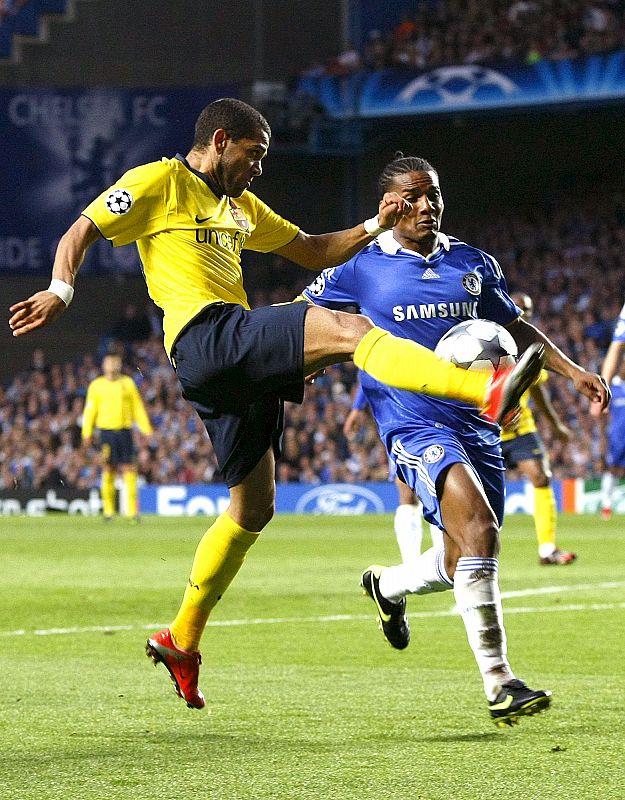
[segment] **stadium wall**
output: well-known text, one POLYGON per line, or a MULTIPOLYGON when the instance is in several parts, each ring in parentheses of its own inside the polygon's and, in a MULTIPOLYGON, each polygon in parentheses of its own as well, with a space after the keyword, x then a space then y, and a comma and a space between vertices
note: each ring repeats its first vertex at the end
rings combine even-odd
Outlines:
MULTIPOLYGON (((276 512, 342 516, 394 512, 397 502, 397 492, 392 482, 309 485, 308 484, 277 484, 276 512)), ((228 488, 221 484, 194 485, 144 486, 140 488, 140 506, 143 514, 165 516, 217 515, 229 506, 228 488)), ((98 490, 72 491, 59 489, 37 491, 0 490, 0 516, 22 515, 41 516, 50 513, 93 515, 102 513, 98 490)), ((579 479, 553 481, 558 511, 572 513, 597 513, 600 507, 600 491, 598 482, 579 479)), ((506 514, 520 513, 531 514, 533 510, 533 487, 529 482, 515 481, 507 483, 506 514)), ((614 509, 616 513, 625 513, 625 484, 617 488, 614 509)), ((120 483, 120 501, 123 506, 123 487, 120 483)))
POLYGON ((30 38, 19 41, 15 52, 20 62, 0 64, 0 85, 43 86, 201 86, 218 81, 252 82, 259 80, 283 80, 314 61, 330 59, 338 53, 343 35, 343 10, 340 3, 332 3, 327 0, 254 0, 231 0, 227 4, 189 0, 131 0, 74 0, 72 17, 61 16, 47 17, 45 39, 30 38))

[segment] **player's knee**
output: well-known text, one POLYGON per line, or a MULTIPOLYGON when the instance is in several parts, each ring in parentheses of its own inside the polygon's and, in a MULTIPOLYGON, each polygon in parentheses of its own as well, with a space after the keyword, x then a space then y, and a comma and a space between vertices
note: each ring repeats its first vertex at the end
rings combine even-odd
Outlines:
POLYGON ((488 558, 497 557, 499 550, 499 526, 495 517, 490 509, 485 508, 474 513, 471 520, 465 529, 461 550, 463 556, 470 556, 488 558))
POLYGON ((337 332, 340 339, 340 348, 342 352, 346 352, 353 353, 361 340, 374 326, 371 319, 361 314, 352 314, 344 312, 336 312, 337 332))
POLYGON ((259 502, 245 508, 238 509, 237 518, 237 522, 246 530, 253 532, 260 532, 271 520, 275 512, 275 503, 273 498, 263 502, 259 502))

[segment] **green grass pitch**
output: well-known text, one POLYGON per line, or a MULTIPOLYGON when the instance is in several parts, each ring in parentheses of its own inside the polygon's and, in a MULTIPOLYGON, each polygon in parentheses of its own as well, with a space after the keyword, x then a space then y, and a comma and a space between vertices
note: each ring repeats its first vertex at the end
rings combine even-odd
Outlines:
POLYGON ((513 515, 505 524, 500 573, 511 662, 516 673, 532 686, 554 690, 554 706, 548 713, 522 721, 516 728, 499 732, 489 719, 479 677, 450 593, 408 600, 413 640, 405 652, 392 651, 376 628, 372 605, 357 586, 362 569, 372 562, 393 563, 397 557, 390 516, 327 518, 282 515, 271 522, 215 613, 203 641, 201 684, 209 705, 204 712, 189 710, 174 694, 164 668, 155 669, 144 655, 145 635, 173 618, 205 520, 145 518, 140 526, 61 516, 0 519, 2 578, 0 582, 0 799, 5 800, 130 800, 184 798, 227 800, 552 800, 587 800, 625 797, 625 520, 561 516, 559 542, 580 554, 577 562, 567 567, 538 567, 531 518, 513 515))

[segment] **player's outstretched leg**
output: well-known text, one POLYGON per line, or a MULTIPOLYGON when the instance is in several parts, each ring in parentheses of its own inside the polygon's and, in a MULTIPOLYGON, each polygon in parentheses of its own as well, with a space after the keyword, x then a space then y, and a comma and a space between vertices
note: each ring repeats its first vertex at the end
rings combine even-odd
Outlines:
POLYGON ((504 425, 515 416, 520 398, 538 377, 544 362, 544 346, 539 343, 532 344, 523 354, 515 366, 499 370, 493 375, 478 371, 464 370, 438 357, 435 353, 411 340, 400 338, 374 326, 363 336, 354 350, 353 361, 361 369, 379 381, 393 387, 436 397, 445 397, 462 401, 477 407, 487 420, 504 425))
POLYGON ((379 588, 379 578, 384 567, 377 565, 372 565, 365 570, 361 577, 361 586, 364 592, 372 599, 376 606, 379 619, 379 626, 390 645, 396 649, 402 650, 408 646, 410 639, 410 630, 406 614, 406 601, 404 597, 397 602, 392 602, 381 595, 379 588))
POLYGON ((519 719, 524 716, 532 716, 550 707, 552 693, 548 691, 530 689, 523 681, 515 679, 503 685, 497 696, 489 705, 490 716, 498 727, 507 727, 518 723, 519 719))

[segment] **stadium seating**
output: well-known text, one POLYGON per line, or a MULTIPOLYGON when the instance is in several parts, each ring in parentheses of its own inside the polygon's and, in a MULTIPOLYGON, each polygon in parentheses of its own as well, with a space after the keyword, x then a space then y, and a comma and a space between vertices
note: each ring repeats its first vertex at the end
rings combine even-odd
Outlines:
POLYGON ((0 19, 0 59, 8 59, 12 56, 14 39, 15 35, 34 37, 39 34, 42 14, 61 14, 66 12, 68 4, 67 0, 23 0, 7 4, 7 9, 0 19))

